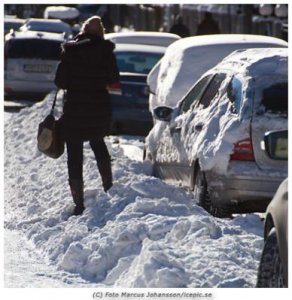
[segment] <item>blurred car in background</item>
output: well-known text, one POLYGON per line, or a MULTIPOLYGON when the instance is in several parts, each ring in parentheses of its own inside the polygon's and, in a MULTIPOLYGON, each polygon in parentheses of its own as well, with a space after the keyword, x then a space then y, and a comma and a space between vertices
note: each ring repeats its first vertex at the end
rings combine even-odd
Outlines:
POLYGON ((73 7, 65 6, 57 5, 59 6, 47 6, 44 11, 44 18, 47 19, 58 19, 63 21, 67 23, 74 23, 78 22, 78 19, 80 14, 77 8, 73 7))
POLYGON ((169 46, 164 56, 148 75, 147 82, 149 86, 150 95, 149 100, 150 109, 152 112, 154 107, 159 105, 176 106, 178 100, 182 98, 196 81, 208 70, 213 67, 218 63, 226 56, 232 52, 239 49, 275 47, 288 47, 288 43, 280 39, 266 36, 242 34, 218 34, 216 35, 211 35, 195 36, 178 40, 169 46))
POLYGON ((148 134, 153 125, 152 116, 149 110, 149 105, 148 101, 149 95, 146 80, 148 74, 153 67, 160 59, 164 53, 166 48, 162 47, 146 45, 128 44, 116 44, 115 53, 120 74, 120 83, 109 86, 109 91, 111 95, 113 114, 112 135, 124 134, 131 135, 140 135, 144 136, 148 134))
POLYGON ((177 99, 178 105, 174 108, 163 106, 154 108, 154 115, 160 122, 156 123, 146 139, 146 159, 152 160, 154 167, 154 175, 172 183, 181 185, 193 190, 195 201, 216 217, 226 217, 234 213, 265 211, 267 206, 281 182, 287 177, 288 167, 287 160, 274 160, 262 148, 262 141, 266 132, 273 130, 287 130, 288 126, 288 49, 282 48, 238 50, 234 52, 215 67, 204 74, 198 82, 193 86, 182 100, 177 99))
POLYGON ((54 78, 57 66, 60 59, 61 49, 61 45, 64 41, 64 37, 63 34, 50 33, 44 32, 29 31, 25 32, 14 32, 8 35, 4 47, 4 91, 5 97, 32 96, 41 97, 48 93, 52 90, 56 88, 54 82, 54 78))
POLYGON ((162 32, 136 31, 133 32, 131 31, 128 32, 111 33, 105 34, 105 39, 108 39, 115 43, 119 43, 136 44, 153 45, 167 47, 174 42, 179 39, 181 37, 175 34, 162 32))
POLYGON ((26 19, 22 19, 11 16, 5 16, 4 19, 4 35, 5 35, 11 31, 15 31, 19 30, 20 27, 24 24, 25 20, 26 19))
MULTIPOLYGON (((288 178, 283 181, 272 200, 267 209, 266 214, 264 236, 265 242, 260 262, 256 287, 265 288, 288 287, 288 178)), ((283 138, 286 134, 286 143, 288 138, 288 132, 283 132, 274 132, 271 134, 275 135, 274 140, 278 141, 275 148, 272 146, 270 150, 271 159, 283 159, 283 138)), ((284 156, 288 155, 287 147, 284 156)))
POLYGON ((70 25, 58 19, 44 19, 30 18, 26 20, 26 22, 18 29, 23 32, 30 31, 44 32, 59 33, 63 33, 65 38, 67 39, 71 37, 72 37, 72 30, 70 25))

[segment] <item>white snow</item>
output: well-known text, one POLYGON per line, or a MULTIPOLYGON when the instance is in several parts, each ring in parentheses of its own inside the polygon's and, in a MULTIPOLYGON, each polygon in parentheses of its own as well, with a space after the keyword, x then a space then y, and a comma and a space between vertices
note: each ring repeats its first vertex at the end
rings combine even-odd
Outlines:
MULTIPOLYGON (((41 275, 47 287, 59 285, 54 280, 58 278, 60 286, 70 285, 74 287, 94 286, 99 287, 137 287, 205 288, 212 287, 254 287, 256 281, 257 269, 263 244, 263 224, 259 216, 254 214, 237 216, 231 220, 216 219, 194 204, 191 194, 180 188, 169 185, 151 176, 151 165, 146 162, 131 160, 124 155, 124 151, 115 137, 106 138, 113 160, 114 187, 107 194, 102 191, 101 182, 93 155, 87 143, 85 147, 84 173, 85 185, 85 210, 82 216, 71 216, 73 206, 67 182, 66 152, 60 159, 54 160, 46 157, 36 150, 36 126, 49 111, 53 99, 51 94, 44 101, 11 116, 5 127, 5 229, 8 233, 6 240, 5 256, 8 260, 5 271, 5 285, 10 287, 41 286, 41 275), (29 256, 27 267, 30 276, 16 276, 21 272, 11 258, 15 250, 11 245, 15 235, 24 237, 15 247, 20 247, 20 243, 25 244, 25 240, 29 242, 28 248, 31 255, 35 253, 35 258, 29 256), (41 267, 33 263, 34 259, 50 265, 41 267), (38 279, 35 283, 31 273, 35 272, 38 279)), ((136 142, 141 148, 141 141, 132 141, 133 146, 136 142)), ((20 262, 19 267, 26 268, 20 262)), ((125 139, 130 144, 132 139, 125 139)))

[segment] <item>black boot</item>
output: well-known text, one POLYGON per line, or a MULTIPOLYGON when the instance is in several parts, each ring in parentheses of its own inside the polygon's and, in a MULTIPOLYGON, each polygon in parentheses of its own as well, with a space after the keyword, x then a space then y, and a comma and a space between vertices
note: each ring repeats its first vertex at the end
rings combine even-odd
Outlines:
POLYGON ((97 163, 98 167, 102 180, 104 191, 106 192, 113 186, 112 179, 111 160, 109 159, 105 159, 101 161, 100 161, 97 163))
POLYGON ((82 180, 70 179, 69 178, 69 183, 73 200, 76 206, 75 207, 73 213, 73 215, 81 215, 83 212, 85 208, 84 207, 84 199, 83 182, 82 180))

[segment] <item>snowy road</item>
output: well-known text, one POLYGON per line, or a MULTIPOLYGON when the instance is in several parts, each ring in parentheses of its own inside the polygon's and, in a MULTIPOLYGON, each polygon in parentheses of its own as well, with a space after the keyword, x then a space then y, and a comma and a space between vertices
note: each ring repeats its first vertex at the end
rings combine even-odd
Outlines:
POLYGON ((96 287, 151 288, 162 288, 255 287, 257 268, 263 244, 263 225, 259 216, 255 214, 237 216, 232 220, 216 219, 196 205, 191 193, 179 188, 167 184, 151 176, 151 165, 140 160, 144 145, 138 139, 124 138, 122 140, 112 137, 106 139, 113 161, 114 186, 107 195, 103 191, 93 154, 87 143, 84 148, 85 210, 82 216, 71 216, 73 205, 67 182, 66 152, 60 159, 52 160, 41 154, 36 147, 36 129, 39 122, 48 113, 52 99, 49 95, 44 101, 7 118, 5 124, 5 221, 5 285, 11 287, 58 287, 87 287, 92 285, 96 287), (127 151, 131 159, 125 155, 126 148, 132 151, 127 151))

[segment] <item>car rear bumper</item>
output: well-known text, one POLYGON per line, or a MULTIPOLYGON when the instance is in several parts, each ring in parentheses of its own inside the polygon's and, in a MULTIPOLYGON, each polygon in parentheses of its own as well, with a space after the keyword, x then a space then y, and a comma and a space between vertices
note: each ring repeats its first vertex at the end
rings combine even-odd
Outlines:
POLYGON ((235 212, 252 212, 257 211, 261 212, 265 211, 268 205, 282 181, 287 177, 287 173, 280 174, 275 172, 275 173, 262 172, 258 170, 248 175, 243 174, 233 170, 229 170, 226 175, 219 175, 212 172, 206 172, 207 181, 210 195, 213 202, 219 205, 224 205, 231 206, 235 212))
POLYGON ((32 94, 46 94, 55 89, 56 89, 56 87, 54 83, 50 81, 28 81, 10 80, 6 80, 5 78, 4 87, 4 91, 5 95, 11 95, 32 94))

